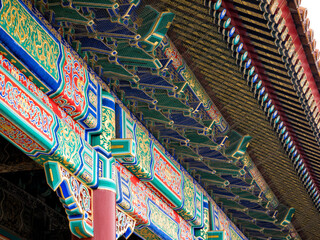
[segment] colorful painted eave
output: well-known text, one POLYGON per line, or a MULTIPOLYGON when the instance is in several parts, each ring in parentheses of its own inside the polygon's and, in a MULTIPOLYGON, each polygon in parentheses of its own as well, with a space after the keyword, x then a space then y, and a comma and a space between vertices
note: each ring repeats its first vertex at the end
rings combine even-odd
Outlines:
MULTIPOLYGON (((319 192, 318 187, 314 182, 308 170, 308 168, 299 150, 295 145, 295 140, 291 133, 286 129, 290 129, 282 119, 281 110, 277 109, 275 100, 273 100, 272 93, 268 92, 268 85, 259 79, 259 74, 255 73, 259 71, 259 67, 254 68, 255 62, 246 56, 251 54, 249 49, 248 53, 240 48, 246 49, 246 42, 242 43, 240 39, 240 35, 236 34, 238 32, 236 28, 232 27, 229 20, 225 16, 227 13, 225 9, 220 5, 224 6, 223 1, 204 1, 205 5, 210 8, 209 13, 214 19, 214 21, 221 27, 221 33, 225 35, 225 38, 228 42, 230 47, 241 60, 240 67, 249 86, 255 97, 264 110, 268 119, 276 132, 285 150, 292 162, 298 174, 317 209, 320 209, 319 192)), ((299 75, 300 79, 294 81, 302 81, 305 77, 304 84, 307 80, 310 86, 306 89, 310 89, 315 100, 310 101, 310 105, 314 105, 314 103, 318 101, 319 91, 313 87, 315 83, 309 67, 308 62, 304 62, 301 67, 297 67, 298 61, 303 62, 296 59, 293 63, 289 62, 292 66, 291 69, 296 69, 298 72, 293 79, 299 75)), ((274 16, 280 12, 277 11, 279 3, 279 8, 286 9, 285 2, 277 3, 277 1, 266 1, 262 1, 261 3, 266 12, 266 16, 271 15, 270 20, 279 21, 279 16, 274 16)), ((294 39, 295 48, 289 45, 289 47, 285 47, 285 41, 288 37, 283 27, 280 30, 284 32, 283 41, 280 37, 279 41, 283 43, 284 50, 289 58, 296 53, 290 48, 298 49, 302 52, 297 35, 290 36, 294 39)), ((318 133, 316 124, 319 119, 318 107, 313 107, 310 113, 310 106, 307 106, 307 116, 310 116, 310 125, 314 128, 314 132, 318 133)), ((303 60, 307 57, 298 51, 298 58, 303 60)), ((303 96, 301 97, 305 100, 310 100, 303 96)), ((294 31, 291 27, 290 31, 294 31)), ((318 140, 317 135, 315 135, 317 140, 318 140)))
MULTIPOLYGON (((68 12, 72 10, 73 16, 59 15, 61 12, 53 12, 57 6, 53 4, 48 6, 47 2, 39 1, 38 6, 50 18, 55 13, 55 28, 59 30, 80 54, 118 94, 126 105, 130 107, 135 114, 145 117, 147 125, 153 132, 159 134, 159 138, 168 150, 173 153, 198 181, 208 189, 212 186, 232 185, 228 193, 235 195, 237 202, 231 200, 227 197, 223 197, 213 194, 216 199, 224 208, 234 210, 234 214, 233 218, 248 231, 252 228, 259 229, 255 234, 261 234, 265 238, 272 236, 273 232, 263 228, 262 224, 267 224, 271 229, 275 228, 277 233, 282 237, 289 231, 285 226, 290 223, 292 210, 282 206, 277 206, 278 201, 271 191, 262 180, 251 160, 245 153, 250 140, 250 136, 243 136, 229 128, 227 123, 199 83, 174 46, 164 34, 160 37, 152 32, 148 32, 149 28, 142 24, 146 28, 128 30, 127 26, 133 23, 129 19, 127 23, 117 21, 118 27, 122 26, 125 34, 114 32, 112 36, 103 41, 83 37, 82 33, 77 32, 83 25, 88 26, 86 30, 94 32, 96 27, 102 33, 103 24, 94 26, 90 19, 94 15, 85 7, 91 7, 90 3, 82 2, 81 15, 72 4, 63 7, 59 6, 59 10, 68 12), (246 228, 248 222, 243 222, 234 216, 242 212, 250 215, 255 219, 261 216, 245 207, 244 203, 251 204, 262 209, 263 218, 268 218, 270 222, 258 221, 258 226, 253 224, 246 228), (210 166, 210 159, 217 159, 225 164, 210 166), (280 214, 279 220, 269 215, 276 209, 280 214), (151 74, 158 82, 151 85, 149 79, 151 74), (130 45, 118 39, 130 38, 130 45), (239 189, 246 189, 244 196, 239 189), (71 24, 76 24, 77 28, 73 29, 71 24), (137 51, 139 56, 144 56, 140 59, 136 57, 137 51), (179 81, 172 81, 175 76, 179 81), (212 154, 207 156, 205 151, 212 154), (108 56, 101 56, 101 52, 108 56), (140 41, 134 42, 144 36, 140 41), (80 41, 83 47, 82 52, 80 41), (116 51, 109 47, 114 47, 116 51)), ((278 115, 265 92, 265 89, 254 73, 254 68, 249 67, 251 61, 243 57, 242 71, 248 79, 248 83, 265 109, 268 119, 274 127, 278 129, 285 148, 291 158, 300 163, 299 156, 278 115)), ((239 38, 225 35, 231 47, 240 46, 239 38)), ((143 174, 139 170, 134 173, 144 180, 150 181, 150 185, 156 185, 156 181, 143 174)), ((145 7, 145 20, 151 15, 163 16, 149 7, 145 7)), ((306 183, 310 184, 310 178, 305 172, 301 163, 300 172, 306 183)), ((74 118, 78 121, 82 120, 82 125, 90 130, 90 122, 84 118, 74 118)), ((133 172, 139 167, 139 163, 127 164, 128 168, 133 172)), ((163 23, 166 32, 173 18, 169 14, 167 22, 163 23)), ((109 15, 115 14, 115 19, 118 13, 114 11, 114 6, 108 6, 109 15)), ((140 128, 150 136, 146 139, 150 142, 154 140, 144 126, 140 128)), ((132 125, 142 126, 141 122, 134 120, 132 125)), ((59 178, 59 183, 51 182, 53 188, 61 183, 59 178)), ((160 25, 162 17, 153 23, 160 25)), ((131 115, 124 105, 121 109, 131 115)), ((95 14, 99 17, 100 11, 96 10, 95 14)), ((132 3, 131 7, 135 8, 137 3, 132 3)), ((203 194, 208 194, 199 186, 203 194)), ((197 218, 192 223, 197 226, 197 218)), ((62 167, 56 171, 64 171, 62 167)), ((107 32, 101 35, 111 35, 107 32)), ((60 36, 56 37, 63 42, 60 36)), ((106 84, 102 83, 107 91, 106 84)))
MULTIPOLYGON (((234 62, 229 51, 221 50, 225 48, 221 37, 216 31, 216 27, 212 27, 212 20, 209 21, 206 15, 209 10, 199 6, 201 4, 194 1, 171 1, 173 2, 163 0, 163 5, 167 6, 177 14, 177 23, 173 25, 172 37, 177 42, 181 44, 182 50, 188 58, 193 58, 190 63, 206 80, 201 82, 207 87, 214 88, 213 92, 221 99, 226 98, 226 100, 222 100, 224 107, 236 121, 237 129, 241 129, 243 133, 251 130, 261 129, 256 124, 265 121, 263 114, 260 114, 260 110, 252 107, 257 103, 251 100, 251 95, 248 95, 246 87, 241 82, 241 74, 238 74, 238 68, 233 67, 234 62), (229 80, 228 77, 234 73, 236 77, 229 80), (234 103, 230 103, 233 99, 232 95, 236 95, 234 103), (252 113, 254 120, 249 119, 252 113), (251 104, 246 109, 247 102, 251 104), (239 106, 239 111, 237 111, 237 103, 239 106), (242 121, 248 119, 248 123, 242 121), (215 61, 220 64, 214 65, 215 61), (252 129, 251 124, 256 127, 252 129), (249 112, 249 117, 245 114, 249 112), (189 12, 188 16, 184 13, 189 12), (217 81, 220 85, 216 86, 217 81)), ((274 137, 267 136, 274 134, 266 123, 261 123, 263 134, 252 134, 259 139, 255 143, 255 147, 259 148, 260 145, 264 145, 264 135, 269 141, 266 150, 270 155, 270 159, 267 163, 268 170, 266 174, 271 171, 274 178, 279 174, 279 179, 285 180, 287 176, 296 176, 291 166, 291 162, 284 155, 282 151, 276 149, 275 144, 278 144, 278 140, 274 137), (273 169, 272 159, 275 164, 273 169), (272 138, 272 144, 269 143, 272 138), (276 150, 273 153, 272 149, 276 150)), ((237 6, 242 6, 242 16, 249 20, 251 15, 257 25, 257 32, 259 33, 259 26, 267 23, 259 7, 260 2, 248 1, 233 1, 237 2, 237 6), (259 12, 259 17, 254 16, 254 12, 259 12)), ((311 203, 305 190, 297 177, 292 185, 287 180, 288 187, 295 186, 299 192, 304 192, 306 201, 302 204, 295 204, 304 207, 306 204, 314 216, 318 214, 316 209, 311 203)), ((262 149, 256 159, 261 167, 263 164, 259 158, 267 160, 262 149)), ((304 124, 311 133, 309 139, 313 140, 313 135, 309 128, 309 125, 303 113, 304 124)), ((287 196, 285 197, 291 201, 297 200, 297 195, 287 196)), ((267 54, 271 55, 272 51, 267 52, 270 41, 265 47, 267 54)), ((247 26, 253 33, 252 26, 247 21, 247 26)), ((277 53, 279 48, 275 47, 271 49, 277 53)), ((291 86, 290 78, 287 78, 287 84, 291 86)), ((298 98, 295 104, 301 107, 298 98)), ((277 187, 281 184, 281 180, 277 182, 277 187)), ((262 29, 266 32, 270 31, 266 28, 262 29)), ((263 43, 259 45, 261 51, 263 43)), ((308 149, 312 151, 313 147, 308 149)), ((258 34, 255 39, 259 38, 258 34)), ((256 149, 252 149, 254 153, 256 149)), ((285 191, 285 187, 281 192, 285 191)), ((296 93, 293 92, 296 98, 296 93)), ((314 144, 317 145, 316 140, 314 144)), ((299 202, 299 200, 294 201, 299 202)))

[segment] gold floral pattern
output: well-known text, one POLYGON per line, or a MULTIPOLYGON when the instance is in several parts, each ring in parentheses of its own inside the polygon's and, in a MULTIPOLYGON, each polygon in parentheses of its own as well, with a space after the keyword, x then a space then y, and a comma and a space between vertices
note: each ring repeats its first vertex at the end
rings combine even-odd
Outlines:
POLYGON ((145 227, 140 229, 135 229, 135 233, 136 232, 146 240, 163 240, 160 238, 148 228, 145 227))
POLYGON ((151 176, 151 158, 150 143, 151 141, 146 131, 144 131, 137 123, 136 130, 136 140, 137 154, 137 164, 138 165, 133 168, 130 169, 134 171, 136 176, 140 178, 150 178, 151 176))
POLYGON ((185 174, 183 174, 184 180, 184 189, 183 187, 184 193, 184 205, 183 209, 179 210, 178 212, 184 219, 189 220, 193 219, 195 215, 195 211, 196 211, 194 199, 195 193, 194 185, 192 180, 185 174))
POLYGON ((149 201, 150 215, 150 221, 157 225, 161 230, 168 234, 171 238, 171 239, 178 240, 179 238, 178 234, 179 230, 179 227, 177 223, 173 220, 164 212, 151 201, 149 201))
POLYGON ((102 133, 100 137, 100 145, 103 146, 104 150, 108 152, 111 152, 111 139, 115 137, 115 114, 113 110, 109 108, 103 107, 102 110, 102 133))
POLYGON ((17 0, 2 0, 2 9, 0 12, 0 24, 6 32, 39 63, 56 81, 59 77, 58 68, 58 59, 60 51, 57 43, 53 39, 35 20, 21 5, 17 0))

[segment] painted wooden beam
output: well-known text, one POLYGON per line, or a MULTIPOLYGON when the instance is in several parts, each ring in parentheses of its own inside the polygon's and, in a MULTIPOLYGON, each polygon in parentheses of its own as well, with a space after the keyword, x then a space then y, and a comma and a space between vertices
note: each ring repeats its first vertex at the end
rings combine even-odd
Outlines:
POLYGON ((101 93, 101 89, 88 69, 86 64, 54 29, 28 1, 13 0, 15 1, 4 0, 0 2, 0 13, 1 17, 0 21, 1 43, 20 60, 26 66, 34 72, 38 79, 35 83, 41 90, 49 96, 66 112, 73 118, 77 120, 85 128, 94 131, 100 128, 101 117, 99 113, 99 96, 101 93))

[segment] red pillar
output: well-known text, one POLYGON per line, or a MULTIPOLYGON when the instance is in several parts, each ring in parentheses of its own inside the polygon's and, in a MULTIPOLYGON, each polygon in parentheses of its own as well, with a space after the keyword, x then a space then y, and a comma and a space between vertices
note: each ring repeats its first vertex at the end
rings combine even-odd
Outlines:
MULTIPOLYGON (((116 194, 112 191, 100 189, 93 190, 93 213, 94 233, 94 237, 90 238, 85 238, 85 240, 115 240, 116 238, 116 194)), ((73 235, 71 240, 80 240, 73 235)))

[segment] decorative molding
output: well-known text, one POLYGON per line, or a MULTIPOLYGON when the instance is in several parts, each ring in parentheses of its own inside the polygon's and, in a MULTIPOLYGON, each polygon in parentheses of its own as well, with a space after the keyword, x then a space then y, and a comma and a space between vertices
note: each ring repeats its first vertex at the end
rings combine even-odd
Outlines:
POLYGON ((69 224, 71 232, 76 236, 80 238, 93 237, 93 208, 92 189, 88 188, 85 184, 76 178, 73 174, 60 164, 56 162, 48 161, 44 163, 45 172, 48 185, 56 192, 62 204, 65 209, 68 216, 69 224))
POLYGON ((136 220, 131 217, 126 213, 122 210, 117 207, 116 210, 116 239, 120 238, 122 236, 126 239, 128 239, 134 231, 135 226, 136 224, 136 220))

